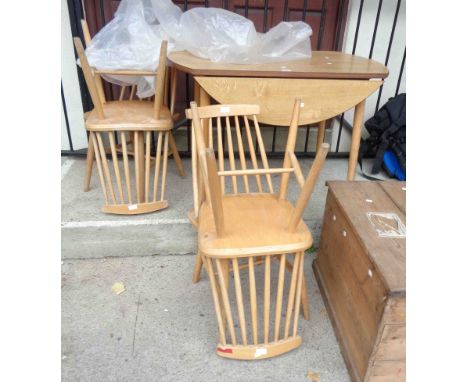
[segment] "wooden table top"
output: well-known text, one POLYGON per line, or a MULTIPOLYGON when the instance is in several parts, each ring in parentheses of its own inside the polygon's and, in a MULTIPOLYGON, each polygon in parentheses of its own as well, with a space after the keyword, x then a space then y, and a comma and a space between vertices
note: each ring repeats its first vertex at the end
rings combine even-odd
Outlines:
POLYGON ((335 51, 313 51, 310 59, 266 63, 262 64, 231 64, 217 63, 194 56, 186 51, 171 53, 168 58, 178 70, 197 76, 263 77, 280 78, 335 79, 357 79, 386 78, 389 73, 387 67, 376 61, 362 57, 335 51))

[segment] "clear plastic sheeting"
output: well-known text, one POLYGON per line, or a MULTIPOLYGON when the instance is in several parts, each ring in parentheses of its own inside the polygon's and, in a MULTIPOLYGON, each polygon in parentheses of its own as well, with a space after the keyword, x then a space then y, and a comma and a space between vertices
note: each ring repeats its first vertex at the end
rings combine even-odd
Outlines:
MULTIPOLYGON (((113 20, 106 25, 95 35, 90 44, 86 49, 86 55, 91 66, 101 70, 133 69, 134 70, 157 70, 161 42, 166 38, 169 42, 168 50, 174 50, 174 43, 164 31, 161 25, 156 18, 151 2, 147 0, 122 0, 113 20)), ((105 75, 104 78, 108 81, 120 85, 137 85, 137 96, 141 98, 148 97, 154 94, 154 83, 155 77, 127 76, 113 76, 105 75)))
POLYGON ((406 238, 406 227, 400 219, 397 214, 393 213, 388 213, 368 212, 367 216, 370 222, 377 233, 380 237, 395 238, 406 238))
MULTIPOLYGON (((91 66, 101 70, 132 69, 137 70, 157 70, 160 47, 162 40, 169 40, 168 53, 178 50, 186 50, 195 55, 215 62, 249 64, 302 59, 311 57, 310 37, 312 33, 310 26, 303 22, 282 22, 264 34, 256 31, 253 22, 240 15, 220 8, 196 8, 183 12, 169 0, 122 0, 113 20, 97 33, 85 51, 91 66)), ((121 85, 137 85, 137 95, 141 98, 148 97, 154 94, 154 77, 106 76, 106 80, 121 85)))
POLYGON ((242 16, 223 9, 213 8, 195 8, 182 14, 179 24, 182 34, 177 42, 179 47, 188 51, 194 55, 208 59, 214 62, 247 64, 291 60, 311 57, 310 38, 312 31, 308 25, 302 22, 282 22, 264 34, 256 32, 254 25, 251 21, 242 16))

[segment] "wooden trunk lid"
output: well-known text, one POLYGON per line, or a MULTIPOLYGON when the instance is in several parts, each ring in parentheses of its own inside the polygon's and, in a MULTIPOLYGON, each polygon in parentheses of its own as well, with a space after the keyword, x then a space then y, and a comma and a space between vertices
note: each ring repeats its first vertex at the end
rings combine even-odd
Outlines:
POLYGON ((382 230, 387 225, 393 226, 392 221, 378 214, 393 214, 399 218, 404 227, 406 225, 405 210, 406 183, 402 182, 379 182, 357 181, 353 182, 343 181, 328 181, 329 192, 332 193, 354 231, 360 243, 378 272, 390 295, 395 294, 405 295, 406 287, 406 237, 386 237, 382 230), (381 229, 380 235, 377 229, 381 229))

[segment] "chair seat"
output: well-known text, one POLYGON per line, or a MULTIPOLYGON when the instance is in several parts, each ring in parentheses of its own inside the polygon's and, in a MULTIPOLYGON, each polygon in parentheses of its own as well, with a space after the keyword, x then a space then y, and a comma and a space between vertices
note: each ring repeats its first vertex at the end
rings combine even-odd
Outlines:
POLYGON ((95 108, 86 116, 86 129, 96 131, 119 130, 149 130, 164 131, 172 129, 173 122, 171 114, 169 110, 166 106, 162 106, 159 119, 154 119, 154 102, 146 101, 114 101, 103 104, 105 119, 99 119, 95 108))
POLYGON ((308 228, 301 219, 297 229, 294 233, 288 233, 287 228, 288 222, 294 208, 287 200, 278 200, 277 196, 272 194, 238 194, 223 196, 222 200, 224 215, 225 235, 221 238, 216 237, 213 215, 210 204, 206 202, 201 206, 199 217, 198 241, 200 251, 205 255, 222 258, 227 257, 242 257, 250 255, 291 253, 306 250, 313 244, 312 236, 308 228))

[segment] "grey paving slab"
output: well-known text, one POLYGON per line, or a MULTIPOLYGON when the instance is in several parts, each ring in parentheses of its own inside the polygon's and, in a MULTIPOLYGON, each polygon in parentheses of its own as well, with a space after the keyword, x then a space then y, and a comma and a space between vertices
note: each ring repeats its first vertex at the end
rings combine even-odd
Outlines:
POLYGON ((299 332, 304 342, 298 349, 275 358, 257 361, 240 361, 223 359, 215 354, 215 347, 218 341, 215 317, 209 283, 203 272, 201 282, 195 285, 190 282, 194 259, 194 255, 165 256, 155 256, 102 259, 64 260, 62 267, 62 381, 283 381, 311 381, 306 377, 309 371, 319 374, 320 382, 333 382, 350 381, 311 269, 311 254, 307 258, 305 266, 307 274, 311 316, 310 321, 299 320, 299 332), (110 289, 117 281, 125 283, 126 291, 118 296, 110 289))
MULTIPOLYGON (((85 166, 85 159, 70 159, 73 164, 67 163, 68 169, 62 181, 62 258, 93 258, 97 257, 162 254, 183 254, 196 251, 196 236, 187 218, 187 213, 193 205, 191 168, 189 159, 183 161, 188 176, 181 178, 177 173, 173 161, 169 161, 167 187, 168 208, 151 214, 132 216, 122 216, 101 213, 103 199, 97 175, 93 174, 90 192, 82 191, 85 166)), ((310 202, 303 217, 313 233, 317 245, 319 241, 320 231, 326 196, 325 180, 345 179, 347 170, 347 159, 327 159, 310 202)), ((289 197, 294 201, 299 193, 299 187, 292 176, 289 187, 289 197)), ((312 159, 305 159, 300 162, 303 171, 306 175, 312 163, 312 159)), ((270 166, 281 166, 281 160, 271 160, 270 166)), ((273 182, 276 187, 279 181, 279 176, 273 176, 273 182)))
MULTIPOLYGON (((300 348, 274 359, 251 362, 227 360, 216 356, 217 331, 209 284, 204 273, 201 282, 193 286, 191 279, 196 243, 196 235, 187 218, 187 212, 192 206, 192 193, 190 161, 184 160, 187 177, 182 179, 177 175, 173 161, 169 162, 167 188, 168 209, 151 214, 135 216, 121 216, 102 214, 101 209, 103 201, 97 177, 93 174, 90 192, 82 192, 85 159, 62 158, 62 370, 64 381, 306 381, 309 370, 318 374, 321 382, 332 381, 337 382, 349 380, 338 346, 311 269, 311 255, 306 262, 311 310, 311 321, 300 321, 300 333, 304 342, 300 348), (112 284, 121 280, 128 288, 123 294, 117 295, 111 291, 112 284)), ((326 194, 325 180, 346 179, 347 160, 328 158, 304 216, 318 245, 326 194)), ((290 183, 290 197, 294 200, 300 191, 293 179, 290 183)), ((306 174, 313 160, 300 160, 302 171, 306 174)), ((271 166, 280 165, 280 160, 272 160, 271 166)), ((272 179, 277 184, 279 176, 272 179)))

